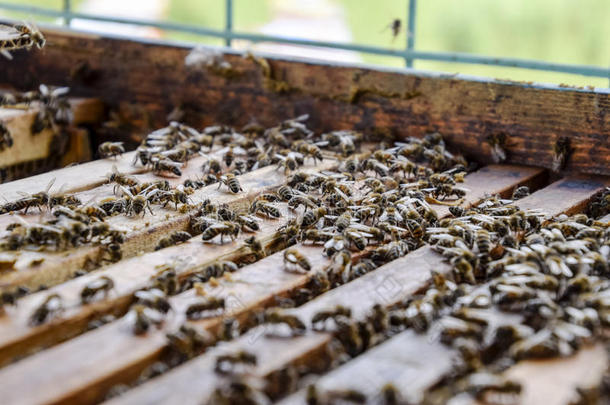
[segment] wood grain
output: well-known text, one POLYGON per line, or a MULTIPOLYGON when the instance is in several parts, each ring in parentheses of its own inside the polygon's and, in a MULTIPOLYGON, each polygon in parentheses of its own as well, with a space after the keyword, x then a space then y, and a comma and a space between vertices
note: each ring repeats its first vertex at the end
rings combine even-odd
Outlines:
POLYGON ((367 133, 420 136, 431 131, 441 131, 452 145, 468 152, 470 158, 491 164, 491 149, 485 140, 489 135, 505 133, 508 137, 505 147, 509 162, 551 168, 553 159, 553 146, 563 137, 570 139, 572 151, 565 170, 610 175, 610 93, 584 90, 537 88, 516 83, 474 81, 414 72, 388 72, 359 67, 339 66, 274 59, 267 60, 270 69, 264 69, 250 58, 228 53, 225 57, 237 74, 229 78, 207 71, 198 71, 185 67, 184 60, 190 49, 184 47, 129 41, 75 33, 44 31, 49 40, 44 52, 16 52, 14 61, 0 61, 4 81, 28 90, 40 82, 70 86, 74 94, 101 97, 110 107, 123 103, 145 105, 156 125, 164 124, 165 117, 177 104, 182 106, 190 123, 198 126, 217 122, 235 125, 246 124, 253 116, 264 125, 272 125, 288 117, 309 113, 312 130, 324 131, 340 128, 361 130, 367 133))

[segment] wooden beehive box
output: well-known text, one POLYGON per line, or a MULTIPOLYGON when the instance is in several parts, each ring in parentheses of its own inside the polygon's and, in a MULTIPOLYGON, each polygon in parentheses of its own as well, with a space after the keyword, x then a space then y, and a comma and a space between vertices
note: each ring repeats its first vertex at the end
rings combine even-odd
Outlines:
MULTIPOLYGON (((229 72, 189 69, 184 62, 191 48, 60 31, 47 31, 47 45, 42 51, 16 52, 13 61, 0 60, 0 85, 26 91, 42 83, 71 87, 71 95, 79 98, 75 122, 101 121, 102 110, 129 111, 137 120, 133 136, 143 136, 142 130, 166 126, 168 116, 178 105, 184 114, 181 120, 197 128, 219 123, 240 127, 255 119, 266 128, 290 117, 309 114, 308 126, 317 133, 346 128, 375 134, 380 139, 418 137, 437 131, 443 134, 448 144, 481 166, 465 178, 465 206, 472 206, 491 193, 509 197, 517 186, 526 185, 536 192, 517 203, 522 209, 539 208, 551 215, 581 213, 592 197, 610 185, 610 120, 610 94, 607 90, 577 89, 489 80, 469 80, 452 75, 384 70, 241 55, 227 51, 223 58, 232 65, 229 72), (556 143, 568 138, 571 151, 560 173, 551 173, 556 143), (488 137, 505 134, 506 162, 494 164, 488 137)), ((33 291, 43 286, 49 290, 27 294, 0 317, 0 393, 3 403, 97 403, 119 384, 132 384, 167 351, 166 335, 184 320, 181 311, 194 296, 192 289, 171 297, 173 311, 163 327, 135 337, 122 319, 132 302, 134 292, 147 286, 159 266, 171 261, 179 263, 178 274, 181 279, 219 259, 227 260, 240 256, 245 235, 226 245, 202 245, 199 237, 180 245, 154 251, 159 239, 171 232, 189 228, 189 214, 167 209, 143 218, 116 218, 113 224, 127 230, 121 261, 107 265, 95 262, 101 251, 99 246, 83 246, 59 253, 25 251, 1 260, 0 291, 11 291, 22 285, 33 291), (62 296, 64 311, 40 327, 27 325, 32 311, 53 292, 62 296), (105 298, 82 306, 80 292, 84 286, 103 275, 112 278, 115 286, 105 298), (92 323, 110 315, 117 316, 115 321, 89 331, 92 323), (90 272, 73 279, 82 268, 90 272)), ((324 362, 332 337, 330 333, 308 333, 298 338, 279 340, 256 335, 256 329, 207 352, 113 400, 128 403, 199 403, 210 396, 218 381, 212 367, 217 353, 244 347, 259 356, 253 375, 288 379, 282 373, 290 364, 314 367, 324 362)), ((414 398, 438 382, 451 366, 453 353, 441 344, 406 330, 320 377, 320 386, 365 385, 372 393, 390 380, 414 398)), ((315 311, 339 304, 352 307, 353 316, 361 316, 376 303, 390 307, 429 286, 431 271, 449 272, 449 265, 427 245, 354 280, 331 290, 294 310, 296 315, 309 319, 315 311)), ((603 344, 589 345, 565 359, 518 363, 506 372, 523 383, 522 403, 566 403, 576 388, 597 383, 608 366, 608 356, 603 344)), ((274 296, 288 297, 307 283, 314 273, 292 274, 284 272, 282 249, 234 273, 232 281, 223 280, 220 295, 232 302, 232 317, 244 320, 256 310, 275 305, 274 296)), ((0 185, 0 195, 9 202, 20 198, 19 192, 39 192, 53 177, 64 192, 75 192, 83 202, 113 195, 103 176, 116 166, 119 171, 136 175, 141 182, 156 179, 153 174, 133 165, 134 151, 117 158, 91 161, 0 185)), ((246 207, 258 194, 275 190, 287 180, 283 172, 271 166, 238 176, 244 192, 234 195, 212 186, 196 190, 193 200, 207 198, 236 207, 246 207)), ((18 114, 14 130, 18 154, 0 154, 0 167, 47 158, 49 137, 33 138, 28 131, 28 112, 0 112, 2 121, 11 120, 9 114, 18 114)), ((180 177, 169 179, 173 186, 197 175, 208 156, 193 158, 180 177)), ((256 236, 265 244, 271 244, 281 221, 264 220, 256 236)), ((309 257, 315 271, 328 265, 319 247, 302 245, 298 248, 309 257)), ((214 334, 223 326, 223 316, 188 322, 194 327, 214 334)), ((308 164, 304 170, 318 172, 336 167, 336 160, 327 159, 315 166, 308 164)), ((15 221, 11 214, 0 215, 0 228, 15 221)), ((302 391, 284 401, 291 403, 303 402, 302 391)), ((440 218, 449 214, 446 206, 434 206, 440 218)), ((35 222, 39 213, 34 209, 24 219, 35 222)), ((209 152, 220 158, 222 150, 209 152)))

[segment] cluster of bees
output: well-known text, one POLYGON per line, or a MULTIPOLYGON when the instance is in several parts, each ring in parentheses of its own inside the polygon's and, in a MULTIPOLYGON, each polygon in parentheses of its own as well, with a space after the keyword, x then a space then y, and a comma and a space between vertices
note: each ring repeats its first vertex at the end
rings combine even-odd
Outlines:
MULTIPOLYGON (((74 196, 49 194, 49 189, 0 206, 2 213, 50 206, 54 218, 40 225, 14 224, 3 242, 4 249, 16 249, 26 245, 53 245, 56 250, 93 242, 113 247, 119 260, 122 235, 103 222, 106 217, 119 214, 144 215, 155 204, 190 214, 190 230, 174 232, 158 241, 157 250, 200 236, 204 244, 236 239, 243 232, 254 233, 260 230, 260 220, 284 218, 274 238, 282 243, 270 249, 253 235, 245 240, 242 251, 248 259, 216 261, 182 281, 172 265, 161 266, 147 288, 136 292, 130 314, 135 335, 161 325, 171 307, 168 297, 191 288, 203 297, 185 308, 185 318, 191 320, 225 315, 226 300, 205 294, 204 285, 282 248, 286 272, 308 273, 314 271, 309 258, 292 245, 298 243, 320 245, 321 254, 329 258, 329 265, 311 274, 309 284, 256 315, 255 324, 265 324, 268 335, 299 336, 311 330, 333 333, 333 365, 340 364, 407 328, 430 335, 455 349, 460 359, 448 380, 456 390, 465 390, 481 400, 494 395, 518 396, 521 387, 496 373, 519 359, 568 355, 601 331, 610 322, 607 301, 608 244, 606 227, 584 215, 547 220, 540 211, 521 211, 512 201, 490 197, 471 209, 459 207, 468 190, 460 185, 470 168, 463 158, 448 151, 440 134, 430 134, 421 139, 412 138, 369 153, 361 153, 362 133, 344 130, 315 135, 305 124, 305 115, 266 129, 253 123, 238 132, 227 126, 210 126, 200 132, 177 121, 148 135, 136 151, 135 162, 162 176, 180 176, 187 161, 219 144, 225 150, 203 164, 201 176, 172 188, 166 179, 144 183, 115 169, 107 175, 116 196, 83 206, 74 196), (285 307, 295 307, 334 287, 344 284, 404 255, 428 242, 448 261, 450 272, 436 271, 428 290, 390 308, 375 304, 364 319, 354 319, 349 308, 339 306, 319 311, 309 320, 301 319, 285 307), (244 211, 206 200, 196 203, 190 200, 194 190, 216 183, 230 193, 241 193, 238 175, 273 164, 288 176, 285 185, 256 197, 244 211), (300 169, 308 159, 315 164, 337 154, 342 157, 334 169, 315 173, 300 169), (447 204, 453 217, 440 220, 430 204, 447 204), (506 314, 506 322, 496 322, 506 314)), ((215 370, 229 380, 214 393, 216 403, 262 398, 262 391, 241 379, 257 362, 253 353, 241 352, 219 358, 215 370)), ((148 372, 146 379, 204 351, 215 340, 186 325, 166 336, 177 359, 148 372)), ((308 403, 366 402, 368 396, 356 390, 320 390, 312 385, 307 391, 308 403)), ((84 305, 106 295, 115 285, 109 277, 101 277, 84 287, 80 295, 84 305)), ((31 324, 40 325, 62 309, 61 297, 52 294, 31 316, 31 324)), ((217 337, 228 341, 246 330, 227 316, 217 337)), ((125 152, 120 143, 102 143, 99 154, 110 158, 125 152)), ((400 403, 398 390, 389 384, 379 394, 388 403, 400 403)), ((591 204, 598 216, 608 210, 608 191, 591 204)), ((309 371, 283 369, 282 381, 292 378, 294 383, 309 371)), ((515 189, 514 200, 529 194, 527 187, 515 189)), ((433 401, 439 394, 433 390, 427 394, 433 401)))

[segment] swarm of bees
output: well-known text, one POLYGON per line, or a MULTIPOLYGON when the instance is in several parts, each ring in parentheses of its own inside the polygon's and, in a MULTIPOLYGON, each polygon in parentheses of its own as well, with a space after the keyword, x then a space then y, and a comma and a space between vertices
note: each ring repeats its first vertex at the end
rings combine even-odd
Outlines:
MULTIPOLYGON (((285 308, 266 308, 254 320, 270 335, 292 338, 314 331, 332 333, 339 363, 359 354, 407 328, 426 335, 458 352, 455 370, 443 379, 449 388, 443 396, 466 392, 478 400, 504 403, 519 396, 522 386, 501 377, 494 371, 523 359, 569 355, 598 335, 610 324, 608 301, 610 244, 608 227, 585 215, 561 216, 550 220, 539 210, 521 210, 514 201, 528 196, 528 187, 516 187, 510 201, 492 195, 470 209, 460 206, 468 190, 461 186, 469 167, 464 158, 449 151, 440 133, 427 134, 423 139, 410 138, 359 156, 364 135, 347 129, 318 135, 306 127, 307 116, 299 116, 267 129, 250 123, 240 131, 219 124, 198 130, 177 122, 149 134, 136 151, 134 165, 143 165, 159 176, 180 176, 190 157, 209 152, 213 144, 223 148, 220 156, 208 158, 201 168, 203 176, 172 187, 166 179, 146 183, 115 168, 106 177, 116 195, 85 206, 74 196, 48 193, 52 184, 43 191, 0 206, 0 213, 52 208, 53 219, 35 224, 24 222, 12 224, 0 243, 3 249, 16 250, 29 245, 60 250, 88 243, 101 244, 110 260, 120 260, 124 235, 107 224, 104 219, 114 215, 143 216, 155 206, 189 212, 189 231, 177 231, 159 240, 156 249, 163 249, 199 236, 205 244, 244 240, 239 251, 252 260, 236 259, 208 263, 184 280, 173 265, 161 266, 148 287, 136 292, 130 314, 132 332, 139 335, 161 326, 172 309, 169 296, 194 288, 197 298, 182 310, 188 321, 223 316, 224 323, 216 338, 230 340, 242 331, 237 320, 225 316, 229 306, 224 298, 210 296, 208 286, 219 285, 219 278, 227 279, 245 263, 258 260, 280 248, 252 234, 260 230, 260 222, 278 220, 275 239, 281 242, 285 271, 306 275, 309 281, 283 299, 287 306, 297 306, 330 289, 356 279, 428 243, 452 268, 448 273, 433 272, 430 288, 390 308, 377 304, 362 317, 343 305, 322 309, 305 320, 285 308), (194 190, 218 183, 218 193, 243 193, 239 176, 249 171, 272 165, 286 175, 286 183, 252 198, 248 207, 237 208, 207 200, 196 201, 194 190), (302 168, 307 162, 316 165, 329 155, 342 155, 335 169, 316 172, 302 168), (325 265, 304 255, 296 243, 319 246, 325 265), (451 217, 439 219, 431 204, 448 204, 451 217), (492 320, 505 315, 519 322, 496 323, 492 320)), ((231 382, 216 391, 217 398, 242 398, 262 394, 240 379, 257 364, 256 356, 246 351, 218 357, 215 371, 231 382)), ((183 361, 200 353, 210 342, 186 325, 167 335, 168 343, 183 361)), ((314 385, 306 393, 317 404, 338 401, 366 402, 368 396, 354 389, 320 390, 314 385)), ((83 287, 80 299, 84 305, 103 298, 114 289, 114 280, 103 276, 83 287)), ((45 323, 61 310, 61 297, 50 295, 32 315, 31 325, 45 323)), ((588 208, 597 217, 610 211, 610 192, 606 190, 588 208)), ((487 138, 498 161, 505 159, 506 136, 496 135, 487 138)), ((401 390, 387 384, 379 394, 388 403, 396 403, 401 390)), ((110 143, 99 151, 108 158, 124 152, 122 146, 110 143)), ((433 387, 426 395, 436 399, 433 387)), ((6 295, 6 304, 15 300, 6 295)))

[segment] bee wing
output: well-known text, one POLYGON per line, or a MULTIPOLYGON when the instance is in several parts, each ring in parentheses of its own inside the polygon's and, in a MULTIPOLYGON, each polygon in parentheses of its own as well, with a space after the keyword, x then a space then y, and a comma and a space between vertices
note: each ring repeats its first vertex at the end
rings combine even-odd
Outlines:
POLYGON ((55 176, 54 178, 51 179, 46 188, 45 191, 46 192, 48 193, 51 188, 54 184, 56 180, 55 176))
POLYGON ((66 94, 70 91, 69 87, 57 87, 59 88, 55 88, 51 93, 51 95, 54 97, 58 97, 66 94))
POLYGON ((0 54, 9 60, 12 60, 13 58, 9 51, 2 49, 4 50, 0 50, 0 54))

